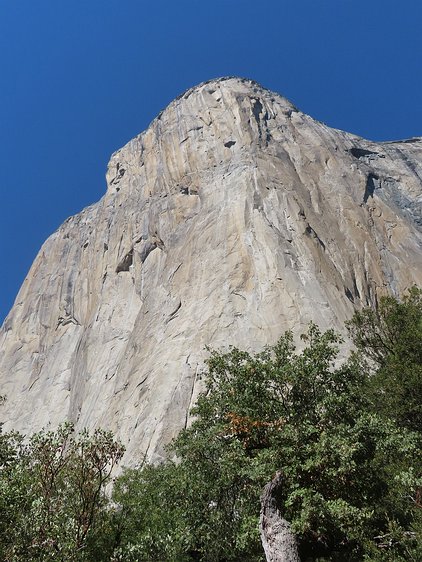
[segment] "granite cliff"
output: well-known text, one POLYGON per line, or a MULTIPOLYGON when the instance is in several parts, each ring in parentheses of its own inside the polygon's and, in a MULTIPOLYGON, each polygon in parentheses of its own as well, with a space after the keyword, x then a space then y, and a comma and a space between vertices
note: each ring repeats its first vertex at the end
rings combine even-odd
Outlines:
POLYGON ((225 78, 201 84, 174 100, 151 124, 149 128, 112 156, 107 170, 107 192, 99 202, 66 221, 43 245, 0 332, 0 392, 9 398, 0 413, 6 429, 14 428, 27 432, 70 418, 78 428, 100 426, 113 430, 128 447, 124 462, 131 465, 145 456, 156 459, 163 455, 163 446, 187 423, 187 413, 198 390, 198 377, 207 344, 217 348, 230 344, 257 350, 291 327, 297 335, 311 319, 321 326, 340 329, 356 308, 376 303, 380 295, 390 291, 397 295, 414 283, 422 285, 422 138, 378 144, 331 128, 298 111, 288 100, 247 79, 225 78))

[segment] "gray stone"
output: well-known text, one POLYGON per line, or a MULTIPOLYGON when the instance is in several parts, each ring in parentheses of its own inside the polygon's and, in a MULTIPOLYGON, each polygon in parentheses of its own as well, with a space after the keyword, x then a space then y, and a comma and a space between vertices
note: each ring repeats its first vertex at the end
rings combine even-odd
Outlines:
POLYGON ((198 378, 206 353, 204 346, 223 347, 233 344, 254 351, 274 342, 287 328, 299 334, 311 320, 326 328, 343 329, 343 323, 359 308, 371 304, 388 291, 398 294, 411 285, 422 282, 422 242, 420 209, 422 193, 422 139, 390 143, 374 143, 327 126, 298 111, 289 101, 249 80, 230 78, 203 83, 174 100, 151 124, 149 128, 112 156, 107 171, 107 192, 99 202, 66 221, 43 245, 0 332, 0 392, 9 398, 0 412, 6 430, 13 427, 28 433, 70 418, 78 428, 99 426, 113 430, 128 447, 123 463, 134 464, 145 457, 156 460, 164 455, 163 448, 188 421, 187 413, 201 387, 198 378))

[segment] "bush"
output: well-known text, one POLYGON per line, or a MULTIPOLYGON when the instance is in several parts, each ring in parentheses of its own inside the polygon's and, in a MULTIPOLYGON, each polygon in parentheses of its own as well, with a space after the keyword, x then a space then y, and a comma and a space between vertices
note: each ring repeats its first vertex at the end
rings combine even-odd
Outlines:
POLYGON ((32 436, 26 445, 21 437, 11 434, 2 435, 3 450, 6 458, 2 465, 0 475, 0 509, 3 515, 1 523, 1 554, 3 560, 24 561, 40 560, 45 561, 66 561, 99 560, 97 552, 105 553, 108 548, 111 552, 115 545, 110 543, 111 513, 108 509, 109 501, 105 493, 105 487, 110 480, 111 472, 123 453, 123 447, 115 441, 110 433, 98 430, 90 436, 86 430, 75 437, 72 424, 65 424, 56 431, 42 431, 32 436))

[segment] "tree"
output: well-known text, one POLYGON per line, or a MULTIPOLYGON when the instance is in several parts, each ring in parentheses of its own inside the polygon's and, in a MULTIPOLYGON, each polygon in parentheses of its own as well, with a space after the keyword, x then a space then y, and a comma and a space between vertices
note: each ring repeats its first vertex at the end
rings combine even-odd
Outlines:
POLYGON ((141 469, 127 469, 116 481, 113 491, 113 500, 119 507, 116 513, 115 522, 116 530, 121 542, 114 552, 113 561, 126 562, 137 562, 143 560, 185 562, 193 559, 189 551, 191 543, 189 529, 187 523, 187 514, 190 508, 194 511, 195 505, 189 505, 188 498, 182 494, 187 487, 186 474, 182 466, 169 461, 159 466, 144 465, 141 469))
MULTIPOLYGON (((9 516, 3 524, 3 560, 24 561, 34 560, 51 561, 72 561, 97 560, 98 549, 105 553, 109 539, 110 518, 105 488, 110 479, 112 470, 123 454, 123 447, 115 441, 110 433, 98 429, 91 435, 85 430, 75 437, 73 425, 66 423, 56 431, 42 431, 32 436, 25 445, 20 437, 16 446, 8 436, 12 451, 6 469, 1 472, 0 505, 8 507, 9 516)), ((114 545, 109 545, 111 551, 114 545)))
POLYGON ((23 437, 16 432, 3 433, 1 423, 0 426, 0 560, 8 560, 7 554, 13 546, 15 531, 19 521, 20 515, 28 509, 29 503, 25 488, 26 478, 19 468, 20 460, 20 455, 23 445, 23 437))
POLYGON ((384 415, 394 419, 401 425, 422 434, 422 290, 412 287, 400 301, 391 296, 381 297, 378 309, 366 308, 356 313, 348 325, 350 334, 356 346, 368 363, 368 370, 372 371, 371 384, 373 400, 384 415))
POLYGON ((415 514, 410 497, 418 483, 418 440, 415 434, 374 413, 367 393, 368 377, 356 355, 337 368, 339 337, 332 331, 322 333, 312 324, 304 337, 306 346, 300 354, 295 349, 292 334, 288 332, 273 346, 256 355, 233 348, 227 353, 212 351, 204 375, 205 388, 193 410, 194 420, 190 427, 182 431, 172 445, 172 452, 177 455, 178 463, 132 472, 124 477, 124 493, 115 497, 129 516, 122 528, 122 548, 137 548, 140 557, 147 536, 151 537, 149 544, 149 560, 176 560, 175 551, 185 555, 179 559, 212 561, 233 560, 263 560, 258 527, 261 491, 279 470, 283 483, 278 494, 284 517, 295 533, 302 558, 338 560, 355 560, 378 553, 381 547, 384 559, 398 560, 405 551, 413 548, 416 540, 412 526, 415 514), (130 515, 128 506, 145 505, 145 492, 151 524, 143 516, 140 526, 130 515), (154 550, 154 538, 160 537, 161 551, 154 550), (390 545, 386 539, 394 526, 395 538, 390 545), (166 543, 174 550, 166 550, 166 543))
POLYGON ((279 497, 282 490, 283 480, 281 473, 279 471, 275 476, 272 481, 265 486, 261 499, 260 527, 261 535, 261 539, 266 556, 267 562, 300 562, 296 538, 291 529, 290 525, 284 518, 280 510, 280 502, 279 497))
POLYGON ((366 369, 369 374, 367 392, 371 405, 371 409, 386 419, 393 420, 400 426, 412 430, 418 435, 419 449, 415 453, 414 464, 416 480, 414 486, 407 496, 410 501, 408 507, 412 514, 412 532, 406 532, 395 522, 390 523, 390 529, 384 536, 384 542, 388 545, 395 544, 403 544, 407 559, 422 560, 422 546, 416 548, 411 545, 417 542, 422 545, 422 460, 420 452, 422 444, 422 290, 416 287, 411 287, 400 301, 390 295, 382 297, 376 309, 366 308, 356 313, 348 325, 349 332, 360 354, 360 360, 366 364, 366 369))

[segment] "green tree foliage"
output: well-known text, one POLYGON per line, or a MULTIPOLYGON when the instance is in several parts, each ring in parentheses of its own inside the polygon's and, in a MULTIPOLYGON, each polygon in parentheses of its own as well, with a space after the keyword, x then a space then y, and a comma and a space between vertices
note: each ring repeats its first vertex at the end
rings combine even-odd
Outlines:
MULTIPOLYGON (((373 410, 389 420, 393 420, 400 426, 414 431, 419 437, 419 450, 415 452, 414 462, 415 472, 419 477, 407 497, 412 515, 412 532, 406 531, 396 522, 390 522, 390 529, 382 540, 389 545, 396 545, 393 551, 399 551, 398 545, 403 544, 407 560, 422 560, 422 460, 421 456, 422 436, 422 290, 413 286, 401 300, 388 296, 382 297, 376 309, 366 308, 356 313, 347 326, 350 334, 360 354, 360 358, 365 364, 366 370, 369 374, 367 392, 373 410), (415 543, 415 537, 420 546, 416 548, 409 546, 415 543)), ((373 553, 374 559, 384 559, 379 554, 373 553)))
POLYGON ((19 454, 22 447, 23 437, 16 432, 3 433, 0 426, 0 560, 8 560, 7 552, 12 548, 15 536, 16 528, 19 523, 20 514, 25 512, 28 508, 28 498, 26 494, 26 473, 19 468, 19 454))
POLYGON ((262 489, 277 469, 282 472, 285 484, 283 492, 284 515, 296 532, 302 557, 312 559, 343 560, 376 559, 379 553, 383 560, 399 560, 414 555, 416 542, 414 493, 419 485, 418 436, 375 412, 368 391, 368 377, 357 357, 353 356, 341 366, 337 366, 339 337, 331 330, 323 334, 312 324, 305 337, 306 347, 301 353, 296 352, 291 333, 285 334, 276 345, 255 356, 233 348, 229 353, 211 352, 205 375, 205 388, 193 410, 194 420, 191 427, 182 431, 171 447, 179 461, 159 467, 127 472, 115 487, 115 500, 122 505, 121 559, 146 560, 264 560, 258 532, 259 499, 262 489))
POLYGON ((105 553, 113 548, 114 544, 109 544, 112 537, 110 516, 105 488, 110 479, 112 469, 122 456, 124 448, 115 441, 110 433, 98 430, 90 436, 86 430, 75 437, 72 424, 65 424, 56 431, 42 431, 31 437, 27 443, 23 442, 22 437, 15 434, 3 434, 1 444, 3 453, 0 477, 1 542, 0 547, 1 560, 10 561, 79 561, 104 559, 97 553, 105 553))
POLYGON ((422 291, 414 286, 400 301, 390 296, 381 298, 378 309, 366 308, 361 312, 356 313, 348 325, 350 334, 355 344, 368 363, 368 368, 372 371, 371 386, 374 400, 383 414, 394 419, 401 425, 422 433, 422 291))
POLYGON ((141 469, 127 469, 122 476, 117 479, 113 491, 113 498, 120 508, 116 514, 115 521, 120 544, 114 553, 113 561, 125 562, 152 561, 171 561, 184 562, 192 559, 189 553, 191 542, 187 521, 188 515, 196 508, 195 504, 190 504, 190 497, 184 495, 184 491, 189 487, 185 479, 187 475, 182 467, 171 462, 157 466, 146 465, 141 469))

